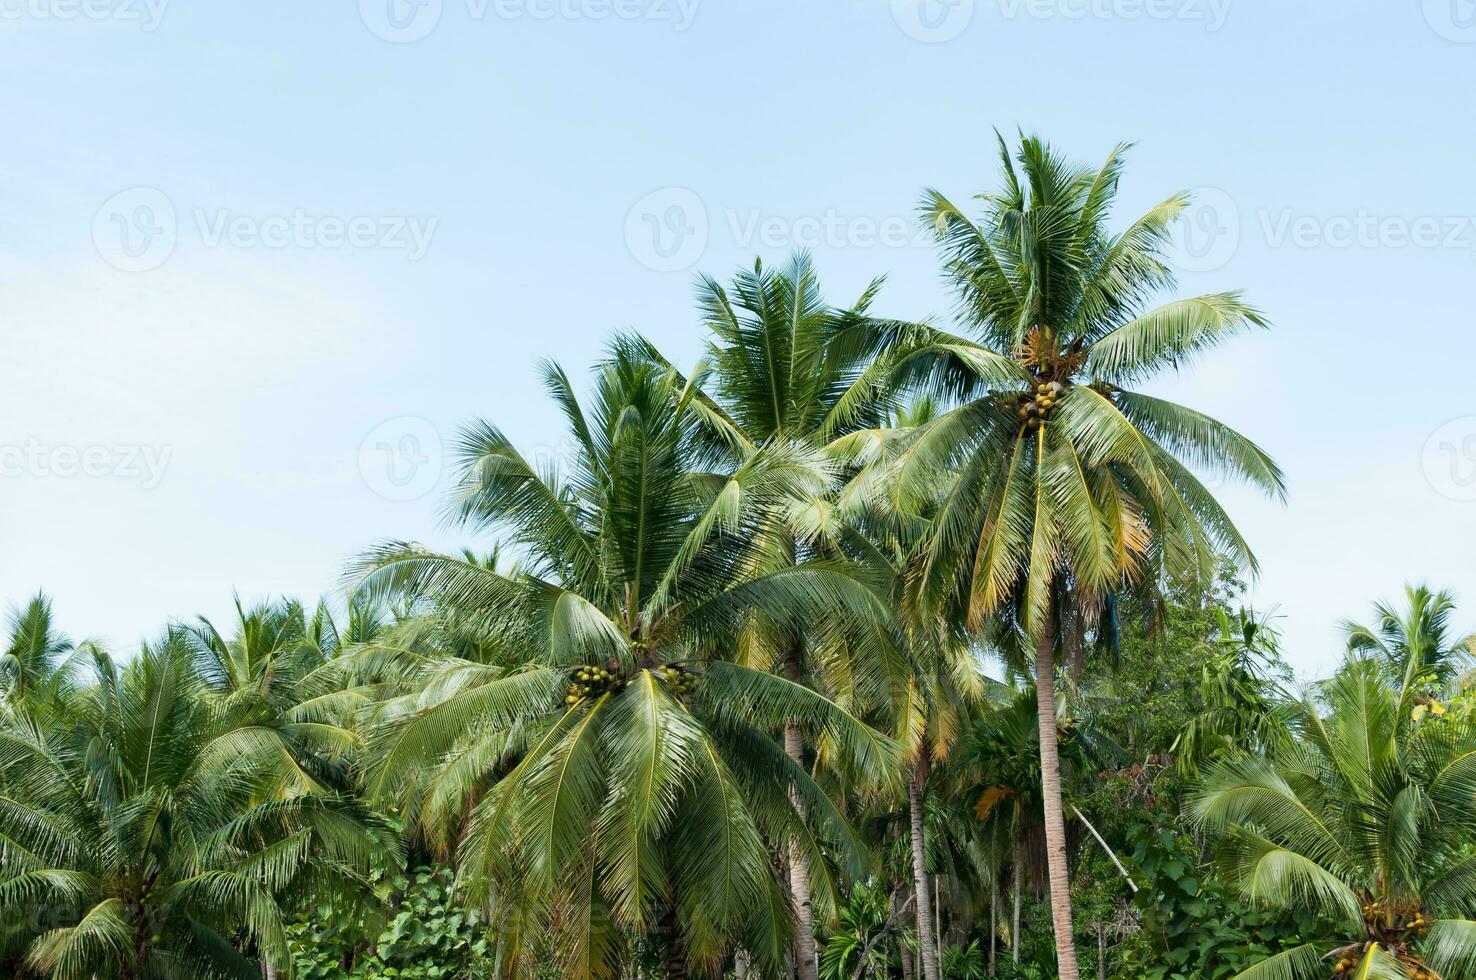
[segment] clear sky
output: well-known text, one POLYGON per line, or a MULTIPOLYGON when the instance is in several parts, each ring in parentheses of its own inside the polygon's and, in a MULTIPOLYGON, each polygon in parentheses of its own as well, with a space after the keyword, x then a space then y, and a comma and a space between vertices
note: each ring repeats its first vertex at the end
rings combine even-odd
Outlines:
POLYGON ((1476 629, 1476 339, 1468 309, 1476 260, 1476 133, 1470 101, 1476 77, 1476 11, 1469 0, 1394 3, 1250 0, 828 0, 277 0, 240 4, 150 0, 0 0, 0 599, 10 605, 45 587, 70 635, 103 637, 124 653, 170 617, 226 613, 231 595, 333 593, 344 561, 382 537, 487 545, 440 526, 441 444, 472 416, 496 420, 531 450, 558 452, 559 427, 533 369, 547 355, 582 373, 613 329, 633 326, 688 364, 698 352, 691 277, 812 246, 829 296, 847 302, 873 275, 889 275, 877 309, 903 317, 947 316, 933 252, 909 224, 923 186, 963 199, 996 184, 993 128, 1035 130, 1082 160, 1099 161, 1117 140, 1136 140, 1122 191, 1124 219, 1179 188, 1202 189, 1182 238, 1182 293, 1242 287, 1276 324, 1155 388, 1210 412, 1259 440, 1287 469, 1292 497, 1285 509, 1230 487, 1224 495, 1264 563, 1255 601, 1281 607, 1289 657, 1305 677, 1327 674, 1339 657, 1336 622, 1417 577, 1455 590, 1465 603, 1458 625, 1476 629))

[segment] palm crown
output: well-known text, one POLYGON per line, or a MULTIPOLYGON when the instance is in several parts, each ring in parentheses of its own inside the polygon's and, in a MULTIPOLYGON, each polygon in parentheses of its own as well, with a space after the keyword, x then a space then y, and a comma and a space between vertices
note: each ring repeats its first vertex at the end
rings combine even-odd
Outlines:
MULTIPOLYGON (((680 973, 687 961, 710 965, 739 942, 770 972, 781 968, 791 910, 769 864, 772 843, 794 843, 817 865, 825 839, 846 851, 846 824, 805 772, 772 742, 771 731, 794 718, 866 767, 885 771, 894 746, 829 702, 796 683, 737 664, 740 643, 762 643, 774 625, 808 619, 818 643, 851 641, 838 607, 876 618, 875 597, 837 562, 776 559, 756 532, 803 508, 829 481, 821 457, 790 443, 758 448, 725 472, 706 472, 691 433, 698 412, 695 386, 652 359, 649 345, 627 338, 599 371, 590 407, 581 406, 562 370, 547 368, 547 386, 566 417, 573 447, 567 473, 535 468, 492 425, 473 425, 461 440, 463 480, 454 515, 464 523, 503 530, 522 564, 508 573, 405 545, 390 545, 364 560, 366 585, 415 593, 498 642, 484 662, 451 657, 431 667, 429 685, 371 738, 372 789, 403 794, 421 814, 427 805, 459 808, 476 798, 461 846, 463 883, 488 900, 515 896, 552 932, 568 976, 609 976, 618 973, 622 943, 643 937, 664 948, 670 972, 680 973), (812 833, 795 802, 818 818, 821 835, 812 833)), ((508 950, 544 937, 505 935, 508 950)))
POLYGON ((1208 774, 1189 809, 1205 826, 1223 835, 1222 872, 1250 901, 1279 908, 1309 907, 1325 914, 1345 932, 1344 945, 1307 944, 1287 950, 1240 974, 1244 979, 1326 977, 1332 959, 1339 976, 1421 978, 1468 976, 1476 966, 1476 863, 1467 846, 1476 825, 1476 728, 1468 719, 1432 718, 1415 722, 1398 690, 1386 684, 1376 663, 1353 662, 1321 691, 1328 713, 1314 700, 1303 705, 1296 722, 1302 740, 1269 756, 1245 756, 1220 763, 1208 774))
POLYGON ((1455 638, 1450 635, 1449 617, 1454 608, 1454 597, 1447 591, 1433 592, 1425 586, 1408 586, 1406 590, 1406 609, 1401 611, 1388 602, 1375 603, 1376 625, 1371 626, 1348 622, 1344 624, 1349 654, 1377 661, 1404 693, 1411 693, 1421 686, 1440 686, 1448 684, 1476 660, 1476 634, 1455 638))
POLYGON ((1047 612, 1054 584, 1067 577, 1076 598, 1097 607, 1112 590, 1155 571, 1207 575, 1217 555, 1254 560, 1231 520, 1189 467, 1223 471, 1279 496, 1285 491, 1280 471, 1265 453, 1232 429, 1198 412, 1124 387, 1184 362, 1265 319, 1234 292, 1213 293, 1153 306, 1152 299, 1175 282, 1163 255, 1173 223, 1188 203, 1184 195, 1171 196, 1117 234, 1106 227, 1120 178, 1122 146, 1098 169, 1075 168, 1034 137, 1021 141, 1018 170, 1001 140, 1003 190, 981 196, 982 220, 973 220, 936 190, 927 194, 922 208, 944 251, 945 274, 957 291, 961 315, 981 341, 945 337, 913 354, 903 365, 904 378, 925 380, 962 403, 915 431, 896 461, 890 492, 900 507, 928 498, 938 484, 949 486, 926 555, 925 581, 935 595, 961 595, 975 624, 1016 595, 1024 599, 1023 619, 1033 630, 1047 612))

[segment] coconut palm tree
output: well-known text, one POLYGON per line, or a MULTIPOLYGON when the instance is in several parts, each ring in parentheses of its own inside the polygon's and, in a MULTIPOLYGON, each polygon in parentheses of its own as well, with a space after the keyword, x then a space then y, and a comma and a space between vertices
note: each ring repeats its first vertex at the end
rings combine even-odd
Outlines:
POLYGON ((615 977, 635 941, 660 949, 667 977, 685 977, 690 964, 713 970, 737 946, 768 976, 782 971, 792 936, 792 907, 771 866, 772 847, 788 847, 815 868, 829 849, 863 858, 840 814, 807 773, 771 736, 788 723, 822 740, 857 772, 895 771, 895 745, 805 685, 744 664, 739 644, 777 645, 793 622, 807 621, 815 648, 855 642, 856 623, 885 619, 885 606, 845 562, 773 554, 767 528, 807 513, 832 480, 824 457, 792 442, 751 448, 726 472, 703 468, 713 460, 693 438, 702 373, 687 383, 651 358, 649 344, 625 337, 597 372, 593 399, 582 405, 563 370, 548 365, 544 380, 567 420, 574 451, 567 473, 536 470, 499 429, 481 422, 467 428, 460 443, 461 483, 451 513, 463 525, 499 530, 520 564, 504 573, 481 563, 392 542, 364 558, 355 575, 369 591, 413 597, 488 640, 473 651, 427 664, 421 689, 390 708, 369 741, 369 792, 397 797, 416 823, 447 824, 437 810, 465 813, 460 884, 484 902, 526 910, 503 930, 504 953, 545 942, 570 977, 615 977))
POLYGON ((1052 697, 1061 653, 1077 661, 1085 638, 1117 591, 1168 576, 1208 578, 1219 555, 1253 563, 1247 543, 1190 466, 1220 470, 1281 496, 1283 476, 1268 456, 1239 434, 1201 413, 1125 387, 1175 367, 1265 319, 1236 293, 1212 293, 1151 308, 1150 300, 1174 281, 1162 254, 1170 229, 1189 201, 1177 193, 1117 233, 1107 227, 1123 161, 1120 147, 1097 169, 1076 167, 1034 137, 1021 139, 1017 165, 1001 138, 1003 188, 982 196, 982 215, 975 221, 936 190, 925 195, 923 215, 942 246, 945 275, 958 294, 960 315, 978 339, 947 338, 914 352, 894 369, 900 384, 924 382, 957 405, 919 428, 893 458, 880 460, 865 484, 904 513, 936 506, 932 533, 921 549, 920 592, 926 607, 942 615, 955 603, 975 630, 1006 609, 1033 640, 1051 899, 1060 976, 1077 979, 1052 697))
MULTIPOLYGON (((924 980, 938 980, 942 974, 934 894, 928 874, 927 796, 930 770, 946 763, 973 710, 984 705, 985 679, 966 635, 946 620, 942 625, 918 619, 918 606, 905 600, 913 556, 933 517, 930 507, 915 515, 869 507, 867 495, 854 483, 847 483, 836 500, 844 520, 838 524, 839 541, 848 554, 869 567, 878 581, 886 582, 897 620, 896 641, 907 654, 908 670, 896 680, 892 709, 898 739, 908 755, 908 833, 915 899, 914 907, 924 980)), ((828 445, 827 452, 853 470, 860 468, 875 445, 875 431, 859 430, 828 445)), ((896 411, 888 440, 911 432, 936 415, 936 403, 924 397, 896 411)), ((889 352, 900 361, 907 359, 906 349, 889 352)))
MULTIPOLYGON (((369 701, 363 688, 341 684, 338 673, 327 670, 342 640, 327 608, 322 605, 310 616, 296 599, 247 605, 235 597, 235 621, 227 634, 204 617, 179 632, 193 650, 196 669, 206 686, 202 693, 231 723, 275 744, 282 760, 286 791, 322 790, 331 787, 346 791, 351 783, 347 768, 352 754, 360 745, 353 727, 354 714, 369 701)), ((375 626, 375 613, 363 600, 351 604, 347 623, 351 637, 375 626)))
POLYGON ((1476 633, 1456 639, 1450 636, 1449 618, 1455 607, 1454 597, 1447 591, 1432 592, 1426 585, 1405 587, 1406 607, 1401 610, 1384 601, 1375 602, 1376 626, 1365 626, 1346 620, 1343 625, 1347 638, 1347 651, 1350 656, 1372 658, 1378 661, 1401 691, 1410 692, 1421 686, 1443 687, 1476 662, 1476 633))
POLYGON ((235 727, 211 708, 181 632, 173 631, 120 668, 102 652, 91 661, 95 682, 68 692, 64 725, 20 715, 0 729, 0 908, 6 932, 26 934, 25 966, 57 980, 259 976, 257 958, 287 972, 291 967, 284 930, 283 900, 300 892, 357 894, 371 860, 394 855, 396 845, 389 827, 343 796, 311 794, 282 798, 273 789, 281 780, 279 752, 248 729, 235 727))
POLYGON ((9 617, 9 639, 0 655, 0 700, 13 707, 29 702, 38 702, 60 682, 64 680, 63 660, 74 646, 55 626, 51 599, 44 593, 38 593, 22 608, 12 610, 9 617))
MULTIPOLYGON (((758 262, 736 274, 729 288, 704 275, 697 286, 702 321, 710 333, 707 359, 712 371, 693 399, 694 413, 706 451, 730 469, 762 447, 792 446, 803 452, 830 452, 849 433, 884 426, 893 400, 886 376, 894 359, 933 337, 924 326, 873 316, 869 310, 881 284, 874 280, 850 307, 834 307, 825 302, 809 253, 799 252, 777 271, 758 262)), ((777 644, 749 647, 774 662, 752 662, 825 693, 854 710, 863 710, 869 697, 891 698, 905 680, 902 660, 873 645, 841 646, 813 642, 806 621, 787 623, 777 644), (842 663, 826 658, 831 652, 845 656, 842 663)), ((819 499, 798 527, 774 526, 767 531, 773 550, 793 564, 842 552, 829 502, 819 499)), ((790 883, 798 916, 795 956, 799 980, 815 980, 818 968, 810 866, 804 855, 796 851, 788 855, 790 883)), ((803 765, 806 747, 797 718, 785 726, 784 745, 793 760, 803 765)), ((925 947, 926 980, 938 980, 935 952, 925 947)), ((927 916, 925 895, 918 900, 919 915, 927 916)))
POLYGON ((1267 756, 1248 755, 1215 764, 1190 800, 1189 813, 1221 839, 1220 874, 1250 902, 1277 909, 1314 909, 1344 930, 1337 942, 1303 944, 1269 957, 1239 975, 1246 980, 1288 980, 1327 976, 1332 959, 1338 976, 1418 978, 1425 980, 1471 976, 1476 969, 1476 858, 1469 852, 1476 821, 1476 727, 1469 719, 1429 716, 1416 721, 1403 708, 1401 693, 1374 662, 1356 659, 1317 692, 1328 711, 1309 698, 1296 719, 1299 742, 1267 756))

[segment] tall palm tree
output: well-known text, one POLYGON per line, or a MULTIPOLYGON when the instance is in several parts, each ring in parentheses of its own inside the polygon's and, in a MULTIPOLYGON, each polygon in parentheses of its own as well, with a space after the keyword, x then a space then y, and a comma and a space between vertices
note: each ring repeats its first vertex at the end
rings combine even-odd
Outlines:
POLYGON ((971 628, 982 629, 992 615, 1007 610, 1033 640, 1050 889, 1060 976, 1076 980, 1053 694, 1060 653, 1077 660, 1085 637, 1117 591, 1165 576, 1209 577, 1219 554, 1252 564, 1249 548, 1215 498, 1191 472, 1191 465, 1224 471, 1281 497, 1283 476, 1267 455, 1235 431, 1196 411, 1123 387, 1174 367, 1264 319, 1236 293, 1213 293, 1150 308, 1149 301, 1174 281, 1162 253, 1172 225, 1189 201, 1176 193, 1116 234, 1107 225, 1122 165, 1121 146, 1097 169, 1075 167, 1036 138, 1023 138, 1015 161, 1001 138, 1003 188, 982 196, 982 216, 975 221, 938 192, 928 191, 922 208, 943 249, 945 275, 958 293, 960 314, 979 339, 948 338, 914 353, 897 368, 901 377, 924 380, 958 404, 922 427, 866 483, 903 512, 934 505, 939 484, 947 487, 920 558, 921 601, 941 614, 957 603, 971 628))
POLYGON ((211 708, 181 633, 174 631, 120 668, 102 652, 91 663, 96 681, 68 692, 64 723, 54 725, 23 715, 0 729, 0 913, 7 931, 30 932, 24 963, 54 980, 137 979, 187 976, 217 978, 259 975, 256 958, 290 972, 282 900, 303 890, 358 893, 371 859, 394 855, 396 844, 387 824, 340 795, 301 794, 285 800, 272 790, 281 780, 279 753, 246 730, 234 726, 211 708), (34 909, 48 912, 26 922, 34 909))
POLYGON ((1443 716, 1414 721, 1376 662, 1355 659, 1318 692, 1330 711, 1323 715, 1317 701, 1308 699, 1297 717, 1298 743, 1266 756, 1247 755, 1215 764, 1189 803, 1190 814, 1222 839, 1221 873, 1248 901, 1270 908, 1319 911, 1345 931, 1337 942, 1303 944, 1271 956, 1240 974, 1244 980, 1293 980, 1328 976, 1328 960, 1335 958, 1339 977, 1459 978, 1476 973, 1476 859, 1469 850, 1476 818, 1476 723, 1443 716))
MULTIPOLYGON (((844 519, 838 526, 840 542, 850 556, 870 567, 878 581, 887 583, 891 603, 897 611, 896 641, 907 654, 909 670, 897 679, 898 695, 891 706, 899 740, 908 755, 908 830, 915 895, 914 908, 924 980, 939 980, 942 974, 935 903, 928 872, 927 795, 930 769, 946 762, 973 710, 983 704, 985 680, 966 634, 919 619, 917 605, 905 601, 912 557, 934 514, 930 507, 915 515, 869 507, 867 495, 850 482, 836 499, 844 519)), ((860 430, 837 439, 826 450, 854 471, 874 448, 874 431, 860 430)), ((897 441, 937 414, 933 400, 922 398, 896 410, 887 440, 897 441)), ((906 361, 907 349, 889 351, 898 363, 906 361)))
POLYGON ((703 407, 695 385, 655 362, 646 343, 620 340, 597 373, 593 400, 582 405, 562 369, 546 367, 545 383, 565 416, 575 449, 568 473, 540 472, 491 424, 471 425, 460 442, 462 477, 452 516, 463 525, 500 530, 521 563, 511 571, 393 543, 366 557, 357 572, 366 589, 415 597, 489 639, 484 646, 427 665, 421 692, 401 700, 371 737, 369 791, 397 796, 416 819, 436 823, 435 808, 467 812, 459 853, 462 885, 486 902, 529 910, 538 935, 504 933, 505 951, 546 939, 568 977, 618 976, 629 943, 639 940, 660 948, 667 977, 684 978, 690 964, 713 970, 737 946, 768 976, 781 971, 792 937, 791 905, 770 868, 771 846, 788 846, 814 868, 827 848, 861 856, 840 813, 802 767, 771 740, 788 723, 819 737, 860 771, 888 771, 897 763, 894 743, 799 683, 738 662, 739 642, 775 646, 793 622, 808 621, 816 649, 853 642, 851 623, 885 617, 885 608, 844 562, 773 555, 765 528, 806 512, 831 479, 821 456, 791 443, 755 447, 725 472, 704 468, 711 459, 691 436, 703 407))
POLYGON ((1420 685, 1443 687, 1476 661, 1476 633, 1453 639, 1450 633, 1449 618, 1455 607, 1454 597, 1447 591, 1432 592, 1426 585, 1405 587, 1406 606, 1403 611, 1384 601, 1375 603, 1376 625, 1367 627, 1347 620, 1343 624, 1350 656, 1375 658, 1402 691, 1410 691, 1420 685))
MULTIPOLYGON (((871 315, 870 308, 881 283, 874 280, 850 307, 834 307, 825 301, 809 254, 800 251, 781 269, 766 268, 761 262, 737 274, 729 288, 704 275, 697 286, 702 320, 710 332, 707 357, 712 371, 692 402, 705 450, 731 468, 761 448, 795 447, 800 452, 828 452, 849 433, 885 425, 893 397, 886 379, 894 358, 932 336, 924 327, 871 315)), ((869 692, 898 690, 884 675, 898 675, 897 661, 877 660, 863 665, 855 657, 867 650, 833 645, 829 649, 850 654, 842 664, 826 662, 827 645, 812 642, 806 621, 788 622, 773 648, 755 647, 772 655, 773 663, 754 662, 853 705, 869 692)), ((796 564, 839 553, 829 502, 819 498, 798 527, 777 525, 765 530, 781 560, 796 564)), ((798 917, 795 956, 799 980, 815 980, 818 969, 810 863, 797 849, 788 855, 790 882, 798 917)), ((791 758, 803 765, 806 747, 797 718, 784 726, 784 745, 791 758)), ((924 949, 928 980, 937 980, 936 956, 924 949)))

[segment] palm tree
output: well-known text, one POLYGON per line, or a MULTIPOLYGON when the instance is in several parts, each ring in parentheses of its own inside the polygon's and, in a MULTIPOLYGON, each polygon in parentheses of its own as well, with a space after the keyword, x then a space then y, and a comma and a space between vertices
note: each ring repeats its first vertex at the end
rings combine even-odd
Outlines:
POLYGON ((1226 471, 1280 497, 1284 492, 1282 475, 1269 457, 1242 436, 1203 414, 1123 387, 1179 364, 1265 319, 1235 293, 1213 293, 1149 308, 1149 299, 1174 282, 1161 254, 1171 226, 1188 202, 1177 193, 1116 234, 1106 227, 1121 168, 1121 146, 1097 169, 1074 167, 1036 138, 1023 138, 1016 166, 1002 138, 1003 190, 983 196, 983 217, 975 222, 938 192, 928 191, 922 208, 943 249, 945 274, 958 293, 960 313, 980 340, 942 339, 898 365, 897 378, 925 382, 958 401, 957 406, 917 429, 903 449, 866 482, 902 512, 935 505, 939 484, 947 487, 920 558, 923 601, 940 616, 957 603, 971 628, 982 629, 991 616, 1006 609, 1033 639, 1050 889, 1060 977, 1077 980, 1052 696, 1059 653, 1078 659, 1085 636, 1119 590, 1168 576, 1209 578, 1219 554, 1252 564, 1249 548, 1219 504, 1191 472, 1190 465, 1226 471))
POLYGON ((44 593, 38 593, 23 608, 12 610, 9 617, 9 639, 0 656, 0 700, 11 706, 40 702, 63 678, 62 660, 73 648, 72 643, 55 628, 51 599, 44 593))
POLYGON ((805 511, 831 480, 820 456, 790 443, 755 448, 725 473, 703 469, 711 460, 692 437, 702 375, 687 383, 649 357, 649 345, 626 337, 597 373, 593 400, 581 405, 562 369, 547 366, 545 382, 566 417, 575 451, 568 473, 539 472, 491 424, 475 423, 461 437, 462 480, 452 515, 461 524, 500 530, 521 562, 508 572, 404 544, 388 544, 364 559, 356 573, 368 590, 414 597, 488 642, 427 665, 421 690, 392 707, 370 739, 370 793, 395 795, 417 823, 448 824, 441 811, 466 812, 459 881, 482 901, 526 910, 503 931, 503 953, 546 941, 567 977, 615 977, 633 941, 658 947, 667 977, 685 977, 690 964, 711 970, 739 946, 767 976, 781 971, 792 937, 791 906, 771 868, 771 845, 787 846, 817 868, 826 849, 862 857, 839 812, 802 767, 773 741, 771 732, 795 722, 863 772, 889 772, 897 761, 893 743, 798 682, 738 663, 737 643, 773 647, 795 621, 809 622, 816 650, 855 641, 848 623, 884 618, 885 607, 842 561, 774 556, 762 531, 805 511))
POLYGON ((1377 626, 1364 626, 1348 621, 1343 623, 1349 656, 1375 658, 1402 691, 1408 692, 1423 684, 1442 688, 1471 665, 1476 658, 1476 633, 1452 640, 1448 622, 1455 605, 1453 595, 1447 591, 1432 592, 1427 586, 1406 586, 1406 608, 1401 611, 1388 602, 1374 603, 1377 626))
POLYGON ((1455 978, 1476 972, 1476 861, 1469 848, 1476 821, 1476 724, 1444 716, 1414 721, 1375 662, 1352 661, 1318 693, 1330 710, 1324 715, 1310 698, 1297 716, 1298 743, 1266 756, 1247 755, 1214 765, 1189 803, 1190 814, 1221 839, 1221 875, 1250 902, 1277 909, 1311 909, 1323 914, 1345 931, 1337 943, 1305 943, 1272 956, 1239 974, 1245 980, 1327 977, 1327 960, 1336 957, 1338 976, 1371 977, 1455 978))
MULTIPOLYGON (((694 398, 693 408, 707 452, 731 468, 761 448, 791 446, 803 452, 829 452, 850 433, 884 425, 892 402, 886 375, 894 358, 932 336, 918 325, 874 317, 869 310, 881 283, 875 280, 849 308, 826 304, 808 252, 799 252, 777 272, 759 262, 735 275, 730 290, 706 275, 699 281, 698 300, 704 324, 709 330, 708 357, 712 373, 694 398)), ((839 665, 825 662, 826 645, 811 642, 805 621, 789 622, 774 649, 774 663, 755 662, 854 706, 869 690, 887 692, 898 689, 885 675, 901 676, 895 662, 858 663, 854 657, 839 665)), ((819 499, 799 530, 778 525, 768 530, 774 551, 792 564, 840 552, 829 504, 819 499)), ((788 855, 790 882, 798 917, 795 954, 799 980, 815 980, 818 969, 810 863, 797 849, 788 855)), ((797 718, 784 725, 784 745, 791 758, 803 765, 806 747, 797 718)), ((926 980, 938 980, 935 952, 924 946, 926 980)), ((853 655, 872 648, 831 647, 853 655)), ((927 897, 919 896, 919 915, 926 916, 927 897)), ((665 365, 654 350, 647 354, 665 365)))
MULTIPOLYGON (((908 655, 909 670, 898 679, 900 694, 893 705, 898 739, 907 753, 909 838, 915 900, 914 907, 924 980, 938 980, 942 974, 934 887, 930 887, 927 856, 929 851, 925 814, 930 769, 947 761, 974 708, 983 703, 984 677, 965 634, 918 619, 916 605, 905 601, 911 559, 932 517, 931 508, 916 516, 871 508, 854 483, 844 488, 837 501, 845 518, 839 529, 842 547, 855 559, 868 565, 877 580, 885 583, 896 614, 898 643, 908 655)), ((829 454, 853 467, 866 456, 873 433, 859 429, 853 437, 840 437, 828 447, 829 454)), ((892 432, 907 434, 936 415, 936 405, 925 397, 895 412, 892 432)), ((899 360, 906 359, 907 351, 896 351, 899 360)))
MULTIPOLYGON (((353 728, 354 713, 369 700, 361 688, 339 684, 338 673, 325 670, 340 645, 340 634, 325 606, 321 606, 310 616, 296 599, 246 606, 237 596, 234 603, 236 618, 228 635, 203 616, 179 633, 193 651, 196 669, 207 686, 202 693, 229 722, 275 745, 283 763, 284 789, 293 792, 349 788, 348 761, 360 742, 353 728)), ((351 604, 348 624, 350 635, 374 628, 375 612, 362 601, 351 604)))
POLYGON ((1217 610, 1220 630, 1201 673, 1199 709, 1170 747, 1180 774, 1191 778, 1198 775, 1200 766, 1208 760, 1249 750, 1262 751, 1280 745, 1289 735, 1286 725, 1287 694, 1282 685, 1292 677, 1279 652, 1278 634, 1269 614, 1259 616, 1242 608, 1233 619, 1222 607, 1217 610))
POLYGON ((225 724, 209 704, 181 633, 174 631, 120 668, 102 652, 91 662, 96 682, 68 692, 64 724, 53 725, 22 715, 0 729, 0 906, 7 930, 30 933, 25 965, 57 980, 238 977, 257 972, 256 956, 278 969, 290 970, 282 900, 301 891, 357 893, 371 859, 394 854, 394 836, 384 823, 340 796, 305 794, 283 799, 271 789, 281 780, 279 753, 248 730, 225 724), (25 915, 36 908, 47 914, 28 922, 25 915))

